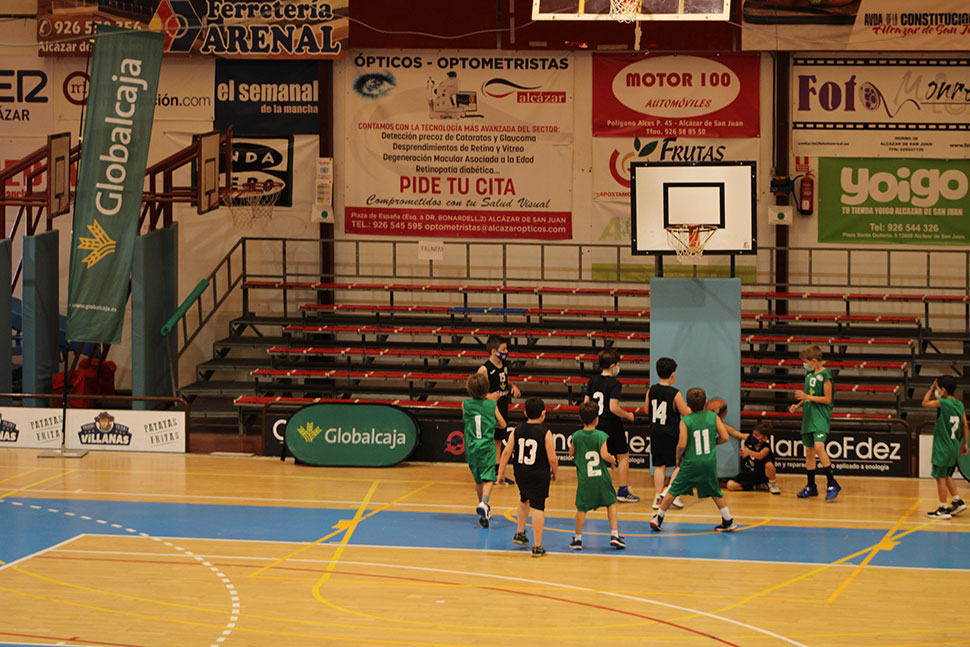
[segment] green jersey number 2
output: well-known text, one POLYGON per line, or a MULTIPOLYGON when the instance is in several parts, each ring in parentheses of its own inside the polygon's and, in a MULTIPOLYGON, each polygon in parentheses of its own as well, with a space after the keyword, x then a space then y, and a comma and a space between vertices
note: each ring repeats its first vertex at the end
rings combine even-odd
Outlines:
POLYGON ((587 462, 587 476, 591 478, 600 476, 603 471, 599 468, 600 460, 600 456, 598 452, 590 449, 585 455, 585 458, 587 462))

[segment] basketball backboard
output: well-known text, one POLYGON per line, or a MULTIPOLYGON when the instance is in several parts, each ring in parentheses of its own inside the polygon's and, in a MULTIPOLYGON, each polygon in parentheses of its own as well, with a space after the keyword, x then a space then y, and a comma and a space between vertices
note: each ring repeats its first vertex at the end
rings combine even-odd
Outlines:
POLYGON ((220 131, 215 131, 198 136, 199 154, 196 166, 197 177, 196 181, 197 193, 197 211, 201 214, 212 210, 219 206, 220 200, 219 188, 220 146, 220 131))
POLYGON ((49 212, 51 217, 65 213, 70 210, 70 169, 71 139, 70 132, 48 135, 48 180, 47 187, 49 212))
POLYGON ((756 163, 752 161, 741 162, 681 163, 659 162, 632 162, 631 167, 631 222, 633 254, 675 254, 667 242, 666 227, 676 225, 710 225, 717 228, 704 249, 704 254, 752 254, 756 252, 756 163))
MULTIPOLYGON (((716 20, 727 21, 730 16, 730 0, 641 0, 637 20, 659 20, 678 21, 716 20)), ((577 20, 581 21, 598 20, 614 20, 610 15, 610 0, 533 0, 532 20, 577 20)))

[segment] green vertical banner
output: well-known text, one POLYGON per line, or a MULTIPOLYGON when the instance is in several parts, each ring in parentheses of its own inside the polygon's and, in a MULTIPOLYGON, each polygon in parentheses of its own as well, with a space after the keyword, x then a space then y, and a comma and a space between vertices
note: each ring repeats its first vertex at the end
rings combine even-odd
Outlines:
POLYGON ((967 245, 970 241, 970 159, 947 160, 914 158, 820 158, 819 163, 819 200, 818 241, 822 243, 838 243, 967 245))
POLYGON ((74 214, 69 276, 67 335, 68 340, 116 344, 121 341, 134 245, 136 235, 164 42, 163 34, 128 30, 98 25, 92 62, 74 214))

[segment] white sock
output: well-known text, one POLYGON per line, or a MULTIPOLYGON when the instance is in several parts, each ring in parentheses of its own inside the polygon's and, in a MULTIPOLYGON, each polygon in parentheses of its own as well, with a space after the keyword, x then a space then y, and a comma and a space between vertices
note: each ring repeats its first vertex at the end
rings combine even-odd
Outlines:
POLYGON ((953 502, 957 502, 961 500, 961 497, 957 494, 958 495, 953 495, 952 500, 953 502))
POLYGON ((722 508, 718 508, 721 515, 724 520, 728 520, 732 519, 731 514, 730 516, 729 508, 726 506, 722 508))
POLYGON ((656 515, 659 519, 663 519, 665 515, 665 511, 662 509, 658 509, 657 513, 656 511, 656 515))
POLYGON ((611 532, 611 536, 614 537, 618 537, 618 529, 612 529, 611 532))

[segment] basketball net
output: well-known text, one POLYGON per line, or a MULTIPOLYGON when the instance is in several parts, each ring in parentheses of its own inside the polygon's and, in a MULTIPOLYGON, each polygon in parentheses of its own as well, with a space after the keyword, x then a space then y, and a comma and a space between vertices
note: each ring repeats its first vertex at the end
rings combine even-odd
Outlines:
POLYGON ((693 263, 695 259, 701 255, 707 243, 718 228, 712 225, 674 225, 665 228, 667 233, 668 245, 676 252, 678 261, 682 263, 693 263))
POLYGON ((610 18, 620 23, 635 23, 635 37, 634 50, 639 51, 640 47, 641 29, 639 20, 637 19, 641 6, 641 0, 610 0, 610 18))
POLYGON ((234 227, 248 227, 258 220, 271 218, 274 207, 282 191, 283 184, 271 181, 265 182, 251 182, 226 190, 224 194, 224 201, 231 211, 234 227))

